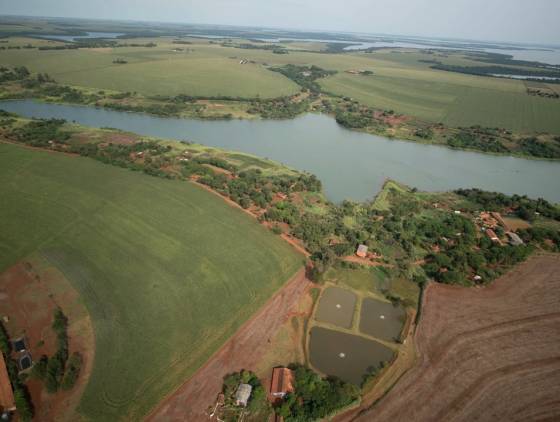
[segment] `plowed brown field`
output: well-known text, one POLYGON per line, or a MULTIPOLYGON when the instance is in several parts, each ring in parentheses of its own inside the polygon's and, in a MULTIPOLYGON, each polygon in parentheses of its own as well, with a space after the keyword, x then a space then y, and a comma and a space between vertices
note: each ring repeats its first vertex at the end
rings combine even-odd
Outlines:
POLYGON ((417 363, 378 404, 352 419, 362 421, 545 421, 560 420, 560 255, 542 255, 533 257, 488 287, 471 289, 432 283, 425 292, 423 315, 415 336, 418 353, 417 363))

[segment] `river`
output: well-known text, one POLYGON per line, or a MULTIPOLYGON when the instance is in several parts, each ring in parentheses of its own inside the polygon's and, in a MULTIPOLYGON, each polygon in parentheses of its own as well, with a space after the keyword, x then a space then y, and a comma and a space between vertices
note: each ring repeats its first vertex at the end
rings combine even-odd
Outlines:
POLYGON ((311 172, 321 179, 327 197, 336 202, 346 199, 361 201, 370 199, 379 191, 385 179, 391 178, 421 190, 440 191, 472 187, 512 194, 525 194, 534 198, 541 197, 553 202, 560 202, 560 162, 526 159, 455 150, 439 146, 396 140, 348 130, 338 125, 332 117, 310 113, 291 120, 240 120, 218 121, 156 117, 144 114, 121 112, 82 106, 51 104, 28 100, 0 101, 0 108, 28 117, 47 118, 62 118, 92 127, 111 127, 150 136, 191 141, 205 145, 244 152, 271 159, 296 169, 311 172))

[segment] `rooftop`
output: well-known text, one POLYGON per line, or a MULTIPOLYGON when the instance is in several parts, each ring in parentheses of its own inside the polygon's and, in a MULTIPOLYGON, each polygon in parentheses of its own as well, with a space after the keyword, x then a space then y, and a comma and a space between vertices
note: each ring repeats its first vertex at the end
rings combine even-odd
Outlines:
POLYGON ((252 390, 252 386, 248 384, 240 384, 235 395, 236 403, 238 405, 246 406, 250 397, 252 390))
POLYGON ((273 369, 271 388, 270 393, 274 396, 283 396, 286 394, 294 391, 293 383, 294 379, 293 373, 289 368, 278 367, 273 369))

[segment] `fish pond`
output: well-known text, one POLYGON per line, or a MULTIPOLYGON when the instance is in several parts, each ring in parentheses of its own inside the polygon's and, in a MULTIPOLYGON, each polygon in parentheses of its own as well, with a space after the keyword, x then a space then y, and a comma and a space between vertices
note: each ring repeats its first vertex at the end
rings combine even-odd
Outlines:
POLYGON ((209 121, 192 119, 166 118, 73 105, 63 105, 26 100, 0 101, 0 108, 26 117, 49 118, 61 118, 94 127, 112 127, 144 135, 181 140, 188 140, 210 146, 239 151, 271 159, 296 169, 313 173, 321 180, 327 197, 336 202, 348 199, 359 201, 370 199, 379 191, 386 179, 393 179, 419 189, 429 191, 441 191, 472 187, 512 194, 525 194, 534 198, 541 197, 553 202, 560 202, 560 190, 557 182, 560 178, 560 162, 525 159, 454 150, 443 147, 396 140, 348 130, 338 125, 333 118, 325 115, 307 114, 291 120, 247 120, 209 121))
POLYGON ((352 326, 353 319, 357 298, 355 294, 348 290, 337 287, 327 287, 322 294, 315 316, 316 321, 332 324, 344 328, 350 329, 352 326))
POLYGON ((360 320, 360 332, 383 340, 395 342, 399 339, 402 329, 406 319, 406 312, 402 307, 391 303, 369 298, 365 298, 362 302, 360 320))
POLYGON ((390 348, 378 342, 359 336, 316 326, 310 330, 309 336, 310 360, 313 367, 326 374, 336 376, 343 380, 357 385, 361 384, 365 375, 370 367, 378 367, 383 362, 388 362, 392 360, 394 353, 390 348))

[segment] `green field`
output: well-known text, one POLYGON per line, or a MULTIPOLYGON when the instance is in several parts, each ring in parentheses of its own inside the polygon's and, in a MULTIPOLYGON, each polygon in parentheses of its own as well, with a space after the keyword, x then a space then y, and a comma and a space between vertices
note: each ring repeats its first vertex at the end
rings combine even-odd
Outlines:
POLYGON ((254 63, 240 64, 240 58, 229 58, 237 55, 244 56, 237 50, 205 44, 199 46, 179 45, 171 44, 169 39, 137 39, 128 42, 141 43, 155 41, 159 46, 152 48, 137 48, 133 47, 88 49, 55 51, 23 50, 8 50, 0 52, 0 65, 24 65, 34 72, 46 72, 58 82, 64 84, 120 91, 137 92, 147 95, 173 95, 184 94, 196 96, 230 96, 250 98, 259 96, 263 98, 277 97, 296 93, 300 89, 297 85, 281 75, 266 69, 262 64, 254 63), (118 58, 125 60, 127 64, 116 64, 112 62, 118 58), (180 52, 174 52, 174 48, 185 48, 180 52))
MULTIPOLYGON (((418 62, 419 59, 429 59, 430 56, 414 52, 404 53, 377 52, 369 55, 372 64, 366 68, 356 61, 355 65, 375 72, 374 76, 365 76, 340 73, 321 82, 325 90, 340 95, 349 96, 365 104, 375 107, 392 110, 428 121, 443 123, 450 126, 463 126, 480 125, 490 127, 502 127, 519 132, 542 132, 560 133, 560 101, 541 97, 528 95, 523 81, 468 75, 431 69, 427 64, 418 62)), ((470 62, 464 59, 456 59, 448 63, 466 64, 470 62)))
MULTIPOLYGON (((136 47, 87 49, 58 51, 14 50, 0 51, 0 65, 26 65, 31 71, 48 73, 60 83, 109 90, 136 92, 146 95, 159 95, 230 96, 270 98, 297 93, 299 86, 283 76, 267 69, 271 66, 290 64, 315 65, 328 70, 337 70, 338 74, 319 81, 327 92, 354 98, 364 104, 383 109, 389 109, 431 122, 440 122, 452 126, 466 126, 477 125, 506 128, 518 132, 541 132, 560 133, 560 101, 528 95, 523 81, 468 75, 431 69, 429 64, 418 61, 437 59, 446 64, 467 66, 480 64, 460 54, 430 55, 415 50, 395 52, 388 49, 370 53, 328 54, 302 50, 318 50, 326 44, 314 43, 284 43, 290 54, 274 54, 270 51, 226 47, 201 39, 187 39, 193 44, 172 44, 172 38, 143 38, 118 41, 139 43, 156 42, 157 48, 136 47), (375 73, 371 76, 354 75, 344 72, 352 69, 370 70, 375 73), (113 64, 116 58, 127 60, 127 64, 113 64), (255 63, 240 64, 242 58, 255 63), (172 51, 180 47, 184 51, 172 51)), ((29 42, 34 45, 45 44, 44 40, 13 38, 9 43, 21 45, 29 42)), ((535 83, 548 89, 557 90, 559 86, 535 83)))
POLYGON ((192 184, 152 177, 100 163, 90 159, 29 150, 18 146, 0 144, 0 272, 33 252, 39 252, 60 269, 79 291, 94 323, 96 346, 94 369, 78 410, 89 419, 99 421, 120 419, 139 420, 165 395, 169 393, 206 361, 301 265, 301 258, 284 242, 239 210, 228 206, 219 198, 192 184))

